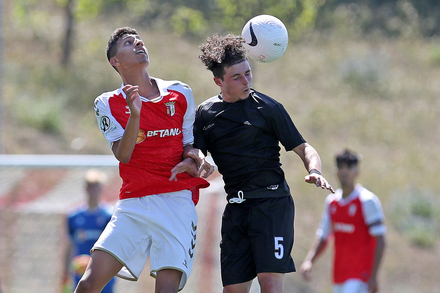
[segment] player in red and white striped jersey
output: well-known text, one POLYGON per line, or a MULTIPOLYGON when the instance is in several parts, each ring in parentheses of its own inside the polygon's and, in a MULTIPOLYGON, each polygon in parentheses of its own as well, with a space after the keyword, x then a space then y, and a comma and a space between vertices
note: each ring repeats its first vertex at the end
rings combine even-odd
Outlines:
POLYGON ((122 77, 122 88, 100 95, 95 101, 95 111, 99 126, 119 162, 119 171, 123 182, 120 190, 119 199, 115 206, 111 220, 92 249, 91 261, 74 292, 100 292, 107 282, 114 276, 136 281, 141 273, 148 258, 150 258, 151 275, 156 278, 156 292, 176 292, 184 287, 192 268, 197 228, 197 216, 191 192, 209 186, 209 182, 199 177, 204 170, 203 178, 208 176, 215 170, 200 151, 192 147, 195 106, 191 89, 184 83, 177 81, 166 81, 151 77, 147 70, 150 61, 147 49, 135 29, 126 27, 114 30, 107 47, 107 56, 110 63, 122 77))
POLYGON ((359 173, 358 166, 359 157, 348 149, 336 156, 338 170, 337 174, 342 187, 327 197, 321 224, 317 232, 317 238, 305 259, 300 269, 304 277, 308 280, 314 262, 323 252, 330 237, 334 237, 333 275, 334 293, 357 293, 378 292, 377 275, 385 246, 385 234, 386 230, 382 208, 379 198, 361 185, 356 183, 356 179, 359 173))

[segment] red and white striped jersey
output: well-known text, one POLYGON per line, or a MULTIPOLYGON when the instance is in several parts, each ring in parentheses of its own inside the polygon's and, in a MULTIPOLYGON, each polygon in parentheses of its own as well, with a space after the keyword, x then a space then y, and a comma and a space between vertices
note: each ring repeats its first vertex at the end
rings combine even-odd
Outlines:
MULTIPOLYGON (((193 125, 195 113, 195 104, 190 86, 178 81, 166 81, 153 77, 160 91, 160 97, 151 100, 141 97, 142 106, 138 139, 129 163, 119 163, 119 172, 123 181, 119 196, 120 199, 130 198, 194 188, 195 187, 203 188, 210 185, 207 181, 199 177, 193 178, 185 173, 177 174, 177 181, 168 181, 171 174, 171 169, 182 160, 183 149, 184 145, 193 143, 193 125)), ((95 99, 95 112, 99 126, 110 146, 116 141, 121 139, 130 115, 130 111, 125 99, 125 94, 121 88, 114 91, 104 93, 95 99)))
POLYGON ((360 279, 366 282, 369 280, 372 271, 374 260, 374 254, 376 242, 375 236, 384 235, 386 229, 383 223, 384 216, 380 201, 377 196, 360 185, 357 185, 354 191, 346 198, 342 198, 342 190, 338 189, 334 194, 330 194, 326 199, 325 208, 320 227, 317 232, 317 236, 326 241, 332 234, 334 238, 333 282, 337 284, 344 282, 349 279, 360 279), (383 222, 381 225, 369 226, 379 220, 383 222))

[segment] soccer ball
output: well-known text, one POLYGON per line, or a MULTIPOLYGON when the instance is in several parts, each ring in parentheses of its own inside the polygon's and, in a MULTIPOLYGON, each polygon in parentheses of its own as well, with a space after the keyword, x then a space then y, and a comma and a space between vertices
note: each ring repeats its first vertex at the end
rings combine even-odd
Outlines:
POLYGON ((247 22, 243 28, 241 35, 246 40, 245 45, 247 56, 260 62, 265 62, 265 63, 274 61, 282 56, 286 49, 288 44, 288 33, 286 28, 282 21, 275 17, 270 15, 260 15, 254 17, 247 22))
POLYGON ((71 262, 71 268, 74 273, 79 276, 81 276, 83 275, 85 271, 87 266, 90 259, 90 255, 83 254, 74 257, 71 262))

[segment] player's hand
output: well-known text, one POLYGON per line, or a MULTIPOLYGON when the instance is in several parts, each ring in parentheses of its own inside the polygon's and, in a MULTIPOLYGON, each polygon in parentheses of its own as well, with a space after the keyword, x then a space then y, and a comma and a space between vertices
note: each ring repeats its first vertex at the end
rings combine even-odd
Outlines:
POLYGON ((168 181, 173 181, 171 180, 177 181, 177 174, 182 173, 186 173, 190 175, 192 177, 197 177, 198 175, 198 169, 197 165, 192 158, 186 158, 174 167, 171 171, 171 176, 168 181))
POLYGON ((129 105, 130 113, 133 114, 140 115, 140 113, 142 106, 142 102, 140 98, 139 91, 139 86, 127 85, 126 85, 122 88, 126 96, 126 100, 128 107, 129 105))
POLYGON ((305 176, 305 182, 309 183, 314 184, 318 187, 321 187, 322 189, 326 189, 332 192, 333 193, 335 192, 333 188, 330 184, 322 175, 314 173, 305 176))
POLYGON ((200 150, 198 149, 193 148, 187 153, 189 157, 193 159, 197 165, 198 167, 197 173, 197 177, 201 176, 201 175, 204 170, 204 174, 201 177, 205 178, 209 177, 214 171, 214 166, 206 160, 206 158, 200 150))
POLYGON ((300 271, 302 275, 305 280, 310 280, 311 278, 311 273, 312 267, 313 265, 311 261, 304 261, 302 265, 300 267, 300 271))

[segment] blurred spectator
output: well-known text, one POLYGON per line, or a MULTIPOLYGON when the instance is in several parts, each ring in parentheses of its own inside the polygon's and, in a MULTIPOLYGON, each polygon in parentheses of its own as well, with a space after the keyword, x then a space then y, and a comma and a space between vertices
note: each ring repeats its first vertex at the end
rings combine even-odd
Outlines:
MULTIPOLYGON (((107 224, 110 220, 112 215, 110 211, 100 203, 100 198, 104 184, 107 180, 106 174, 95 169, 91 169, 85 173, 85 188, 87 195, 87 203, 67 215, 67 229, 69 236, 69 241, 66 253, 64 277, 64 285, 72 279, 73 282, 69 291, 72 292, 84 272, 90 257, 90 251, 94 244, 97 240, 107 224)), ((104 293, 112 293, 115 281, 114 277, 105 287, 102 291, 104 293)))
POLYGON ((328 195, 325 204, 325 208, 320 226, 316 232, 317 237, 300 268, 301 273, 305 279, 310 279, 310 274, 314 263, 324 250, 329 239, 333 235, 334 239, 333 280, 335 293, 357 293, 378 292, 377 275, 385 247, 385 236, 386 228, 383 221, 384 217, 380 201, 377 196, 356 182, 359 172, 358 164, 360 160, 359 155, 349 150, 345 150, 336 156, 337 172, 341 187, 333 194, 328 195))

